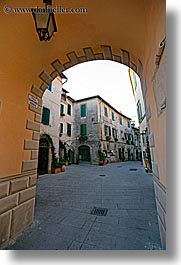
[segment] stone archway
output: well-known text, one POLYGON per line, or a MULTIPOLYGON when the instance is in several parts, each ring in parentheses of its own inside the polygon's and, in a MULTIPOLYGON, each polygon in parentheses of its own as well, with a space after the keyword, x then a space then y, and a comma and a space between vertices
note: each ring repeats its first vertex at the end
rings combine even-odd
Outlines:
POLYGON ((12 223, 11 231, 5 239, 7 241, 12 238, 14 238, 33 222, 35 198, 36 182, 37 178, 38 156, 39 143, 40 131, 41 115, 42 107, 42 97, 44 92, 52 80, 59 75, 61 76, 62 72, 67 69, 77 64, 89 61, 96 60, 111 60, 116 62, 121 63, 131 68, 139 75, 141 82, 143 95, 146 106, 146 115, 148 123, 151 116, 151 110, 150 105, 147 105, 146 98, 147 89, 146 84, 146 80, 142 80, 143 70, 144 70, 141 62, 137 57, 137 59, 127 51, 123 49, 120 49, 120 52, 116 54, 112 52, 112 47, 108 45, 100 45, 100 52, 94 52, 94 47, 89 47, 83 48, 84 56, 79 57, 75 51, 72 51, 66 55, 67 59, 64 63, 57 58, 52 62, 50 62, 49 69, 53 69, 49 72, 43 70, 39 75, 40 80, 42 81, 40 87, 33 84, 29 93, 28 98, 28 110, 33 114, 34 118, 26 120, 26 129, 31 132, 32 138, 30 139, 24 139, 24 151, 28 150, 31 152, 31 156, 29 160, 23 160, 21 173, 17 176, 18 180, 15 182, 20 182, 24 181, 22 192, 27 190, 28 196, 14 213, 14 219, 16 219, 16 223, 12 223), (27 219, 18 218, 20 210, 24 216, 28 215, 30 217, 27 219), (30 104, 30 99, 32 100, 30 104))
POLYGON ((80 145, 78 148, 78 154, 79 162, 90 162, 91 160, 91 156, 90 147, 87 145, 80 145))
MULTIPOLYGON (((52 80, 59 75, 61 76, 63 71, 78 64, 94 60, 111 60, 125 65, 129 67, 135 71, 139 75, 142 85, 143 94, 145 103, 146 105, 146 81, 142 81, 143 67, 141 61, 133 55, 130 52, 120 48, 120 52, 116 54, 112 52, 112 47, 108 45, 100 45, 100 52, 94 52, 94 47, 88 47, 82 48, 84 55, 79 57, 75 51, 72 51, 66 54, 67 59, 65 62, 61 62, 58 58, 51 62, 50 63, 51 68, 54 70, 48 73, 45 69, 38 75, 41 81, 43 81, 39 87, 34 84, 32 85, 31 90, 28 96, 32 96, 34 98, 34 102, 38 102, 35 104, 29 104, 28 108, 30 112, 34 112, 34 120, 27 120, 26 125, 26 129, 33 131, 32 140, 25 139, 24 150, 27 150, 27 145, 29 150, 31 150, 31 160, 24 160, 22 163, 22 171, 32 170, 37 168, 37 152, 35 152, 35 147, 38 148, 38 144, 40 127, 41 118, 42 98, 44 92, 52 80)), ((147 113, 148 119, 151 117, 150 106, 147 106, 147 113)))
POLYGON ((38 170, 37 168, 38 175, 42 175, 51 172, 51 166, 52 158, 54 155, 54 148, 55 150, 52 139, 49 134, 41 134, 40 137, 39 144, 38 161, 38 170))
POLYGON ((45 138, 41 138, 40 140, 39 147, 38 164, 38 174, 40 175, 47 174, 48 172, 49 155, 49 143, 45 138))

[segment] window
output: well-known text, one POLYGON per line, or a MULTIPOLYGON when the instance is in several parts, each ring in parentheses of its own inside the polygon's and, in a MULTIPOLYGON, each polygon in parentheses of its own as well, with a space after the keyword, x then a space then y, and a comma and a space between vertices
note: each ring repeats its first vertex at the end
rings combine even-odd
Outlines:
POLYGON ((71 105, 69 103, 67 109, 67 114, 70 115, 71 115, 71 105))
POLYGON ((108 126, 106 125, 104 125, 104 133, 106 137, 108 134, 108 126))
POLYGON ((108 112, 107 107, 104 107, 104 116, 108 117, 108 112))
POLYGON ((122 125, 122 117, 120 117, 120 125, 122 125))
POLYGON ((124 137, 127 142, 128 139, 128 134, 126 133, 124 133, 124 137))
POLYGON ((49 125, 50 115, 50 110, 48 108, 44 107, 43 106, 42 119, 42 123, 46 125, 49 125))
POLYGON ((117 138, 117 133, 115 128, 112 128, 112 136, 115 138, 117 138))
POLYGON ((131 125, 130 121, 127 121, 128 128, 132 127, 131 126, 131 125))
POLYGON ((71 124, 67 123, 67 136, 71 137, 71 124))
POLYGON ((63 134, 63 123, 60 123, 60 134, 63 134))
POLYGON ((142 112, 141 105, 140 101, 138 101, 137 106, 137 110, 138 120, 140 124, 142 120, 142 112))
POLYGON ((115 119, 114 112, 112 112, 112 119, 114 122, 115 119))
POLYGON ((50 91, 52 91, 52 82, 50 82, 49 86, 46 88, 50 91))
POLYGON ((87 135, 87 125, 85 124, 81 124, 80 127, 80 135, 83 136, 87 135))
POLYGON ((132 134, 128 134, 128 140, 132 141, 132 134))
POLYGON ((60 114, 63 115, 64 115, 64 105, 62 103, 60 106, 60 114))
POLYGON ((109 125, 109 136, 111 136, 111 127, 109 125))
POLYGON ((81 117, 86 117, 86 104, 82 104, 81 107, 81 117))

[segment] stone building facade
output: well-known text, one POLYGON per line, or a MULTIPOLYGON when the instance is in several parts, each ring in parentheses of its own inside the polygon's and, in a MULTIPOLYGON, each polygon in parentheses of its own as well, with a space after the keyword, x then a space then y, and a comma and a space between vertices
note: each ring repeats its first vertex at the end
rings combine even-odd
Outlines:
POLYGON ((145 104, 144 99, 142 92, 140 79, 136 73, 133 70, 129 68, 129 75, 132 87, 132 89, 135 100, 137 107, 137 113, 139 124, 139 128, 141 139, 140 137, 141 143, 142 159, 143 165, 147 171, 148 169, 150 172, 152 168, 151 159, 151 151, 149 142, 148 131, 148 126, 146 116, 145 104))
POLYGON ((43 96, 42 99, 42 112, 40 130, 39 150, 38 163, 38 173, 40 174, 51 173, 52 151, 54 151, 56 156, 58 156, 59 152, 59 137, 60 115, 60 101, 62 90, 62 81, 61 77, 57 77, 57 78, 53 80, 45 91, 43 96), (51 150, 53 146, 54 150, 51 150))
MULTIPOLYGON (((107 162, 112 162, 130 160, 134 160, 138 159, 139 155, 136 156, 135 146, 134 141, 134 131, 131 125, 131 119, 119 112, 107 102, 99 96, 95 96, 87 98, 81 99, 74 102, 74 120, 76 121, 74 126, 75 146, 75 154, 77 162, 88 161, 93 164, 98 164, 99 161, 98 150, 100 150, 105 153, 106 158, 107 162)), ((139 147, 138 150, 139 153, 139 147)))
POLYGON ((39 165, 38 170, 39 174, 43 174, 51 172, 52 151, 52 145, 54 148, 55 156, 64 158, 70 162, 68 163, 75 163, 88 162, 92 164, 99 164, 99 157, 98 152, 100 151, 104 152, 107 162, 111 162, 131 160, 136 160, 141 156, 137 153, 141 151, 135 143, 135 128, 132 127, 130 118, 119 112, 103 99, 99 96, 95 96, 78 100, 75 100, 68 96, 67 97, 68 91, 62 88, 61 78, 56 78, 51 84, 45 92, 43 96, 43 107, 39 148, 39 165))
POLYGON ((61 157, 65 158, 69 160, 69 163, 74 163, 74 147, 73 143, 74 139, 74 132, 73 128, 74 124, 74 101, 71 97, 67 96, 67 91, 63 89, 62 90, 62 91, 60 103, 60 109, 59 128, 59 157, 61 157))

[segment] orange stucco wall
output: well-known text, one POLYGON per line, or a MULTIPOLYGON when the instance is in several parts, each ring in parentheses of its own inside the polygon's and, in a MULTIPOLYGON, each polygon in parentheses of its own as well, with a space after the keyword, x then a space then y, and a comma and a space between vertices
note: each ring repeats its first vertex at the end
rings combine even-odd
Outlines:
POLYGON ((144 70, 143 76, 144 76, 147 82, 147 101, 151 108, 151 118, 149 123, 151 131, 154 135, 155 144, 154 151, 154 160, 158 163, 159 173, 160 180, 165 187, 166 185, 166 111, 164 112, 158 117, 157 113, 155 100, 154 93, 152 85, 152 79, 155 69, 155 61, 159 46, 160 42, 165 38, 166 30, 166 16, 165 18, 166 10, 165 0, 161 0, 159 1, 147 1, 151 3, 148 14, 147 19, 147 24, 146 42, 144 70))
MULTIPOLYGON (((160 42, 165 36, 165 0, 116 0, 112 1, 98 0, 86 0, 70 1, 62 0, 60 6, 67 7, 85 7, 89 10, 87 14, 55 14, 58 31, 54 36, 50 42, 40 42, 35 31, 34 21, 31 14, 26 13, 16 14, 15 13, 5 14, 3 10, 4 5, 15 7, 29 7, 42 6, 42 1, 38 0, 31 0, 27 1, 21 0, 14 1, 6 0, 0 2, 0 18, 1 36, 0 47, 1 55, 0 78, 0 98, 2 105, 0 112, 0 124, 1 128, 0 147, 1 152, 0 157, 0 176, 5 176, 19 173, 21 169, 21 161, 30 157, 30 151, 23 151, 24 139, 31 139, 31 132, 25 129, 27 119, 33 119, 33 113, 28 111, 27 98, 31 88, 32 84, 39 86, 41 82, 38 76, 43 70, 50 72, 54 69, 49 64, 59 57, 61 62, 65 63, 67 60, 66 54, 75 50, 78 56, 84 55, 82 48, 87 47, 92 47, 95 52, 100 52, 100 44, 111 45, 113 53, 119 53, 121 48, 130 52, 132 57, 141 59, 144 69, 143 76, 147 81, 147 100, 151 105, 152 117, 150 121, 151 129, 157 136, 155 141, 159 148, 155 148, 155 157, 159 163, 159 169, 161 173, 164 184, 165 182, 165 167, 164 163, 160 162, 165 156, 165 135, 162 129, 165 125, 165 118, 163 114, 158 120, 156 112, 152 86, 151 81, 155 66, 154 61, 158 46, 160 42)), ((60 1, 54 0, 53 6, 60 5, 60 1)))

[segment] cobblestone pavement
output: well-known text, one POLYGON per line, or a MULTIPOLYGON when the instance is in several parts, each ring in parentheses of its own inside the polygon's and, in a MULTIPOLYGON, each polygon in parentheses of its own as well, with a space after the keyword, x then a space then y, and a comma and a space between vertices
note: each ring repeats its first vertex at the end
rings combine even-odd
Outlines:
POLYGON ((153 179, 151 174, 145 172, 140 162, 122 162, 109 164, 105 166, 98 166, 86 164, 68 166, 66 172, 41 176, 38 181, 37 188, 35 214, 35 220, 31 227, 24 232, 19 238, 8 246, 7 249, 20 250, 123 250, 156 250, 161 249, 156 212, 153 183, 153 179), (101 216, 90 214, 94 207, 108 208, 106 216, 101 216))

